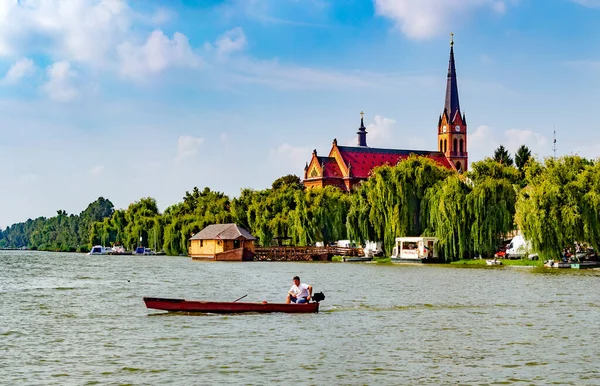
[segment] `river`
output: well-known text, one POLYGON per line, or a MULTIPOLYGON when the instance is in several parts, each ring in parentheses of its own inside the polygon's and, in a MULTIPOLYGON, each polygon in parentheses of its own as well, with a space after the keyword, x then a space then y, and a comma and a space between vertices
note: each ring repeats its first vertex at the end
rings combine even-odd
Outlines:
POLYGON ((153 256, 102 256, 24 251, 1 251, 0 256, 0 383, 8 385, 68 385, 123 384, 139 385, 284 384, 321 385, 474 384, 600 384, 600 327, 600 271, 492 267, 488 268, 459 268, 447 266, 409 266, 351 263, 233 263, 195 262, 183 257, 153 256), (295 274, 327 296, 318 314, 181 315, 146 309, 142 296, 171 297, 204 300, 232 301, 247 294, 246 301, 282 302, 295 274))

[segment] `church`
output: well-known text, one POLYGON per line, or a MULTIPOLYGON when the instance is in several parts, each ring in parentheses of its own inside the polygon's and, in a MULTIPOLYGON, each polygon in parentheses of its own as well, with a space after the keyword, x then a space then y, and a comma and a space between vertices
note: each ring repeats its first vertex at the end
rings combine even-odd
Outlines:
POLYGON ((339 146, 335 138, 328 156, 318 156, 316 150, 313 151, 311 160, 305 166, 303 183, 306 188, 335 186, 345 191, 350 191, 362 181, 368 178, 372 169, 376 167, 386 165, 394 165, 412 155, 428 157, 444 167, 461 172, 466 171, 468 166, 467 137, 467 124, 465 114, 460 109, 454 53, 454 42, 452 37, 450 44, 450 52, 444 108, 438 119, 438 136, 437 151, 397 149, 372 148, 367 145, 367 132, 361 111, 361 122, 357 132, 357 146, 339 146))

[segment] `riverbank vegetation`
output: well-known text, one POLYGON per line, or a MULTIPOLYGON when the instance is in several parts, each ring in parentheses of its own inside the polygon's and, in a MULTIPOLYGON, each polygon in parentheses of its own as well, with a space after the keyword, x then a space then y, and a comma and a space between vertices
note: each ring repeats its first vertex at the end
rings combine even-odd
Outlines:
POLYGON ((327 243, 342 239, 350 239, 362 243, 366 240, 382 240, 386 257, 390 254, 396 237, 410 235, 437 236, 442 260, 449 262, 478 256, 491 257, 505 238, 520 229, 542 258, 556 258, 565 247, 577 242, 586 243, 598 250, 600 237, 600 163, 577 156, 540 160, 531 157, 529 150, 523 146, 515 156, 515 164, 504 148, 498 148, 494 157, 471 163, 469 172, 460 174, 441 167, 430 159, 413 156, 393 166, 383 166, 373 170, 370 178, 351 193, 345 193, 333 187, 304 190, 299 178, 290 174, 273 181, 271 188, 262 190, 242 189, 239 197, 231 198, 223 193, 195 187, 184 195, 183 200, 160 212, 154 198, 143 198, 124 209, 115 209, 110 201, 101 197, 77 215, 60 210, 51 218, 42 217, 13 225, 0 232, 0 247, 27 247, 40 250, 87 251, 95 244, 122 245, 129 249, 139 244, 175 255, 187 253, 188 239, 209 224, 234 222, 246 228, 258 238, 259 245, 269 245, 276 240, 288 239, 293 245, 310 245, 321 241, 327 243))

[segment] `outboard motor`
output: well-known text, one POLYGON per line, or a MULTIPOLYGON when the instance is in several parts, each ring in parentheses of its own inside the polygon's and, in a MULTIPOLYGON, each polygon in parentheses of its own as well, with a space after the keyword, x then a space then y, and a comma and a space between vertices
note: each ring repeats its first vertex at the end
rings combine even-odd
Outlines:
POLYGON ((325 299, 325 295, 321 292, 317 292, 319 293, 315 293, 312 297, 312 300, 317 303, 325 299))

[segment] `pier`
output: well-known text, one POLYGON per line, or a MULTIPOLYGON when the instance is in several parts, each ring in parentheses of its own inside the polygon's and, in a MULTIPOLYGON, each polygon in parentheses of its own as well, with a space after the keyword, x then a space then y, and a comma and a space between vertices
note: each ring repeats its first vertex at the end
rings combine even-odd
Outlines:
POLYGON ((327 247, 301 246, 277 246, 275 247, 259 247, 255 248, 255 252, 254 261, 330 261, 333 256, 343 256, 347 257, 364 256, 363 248, 327 247))

